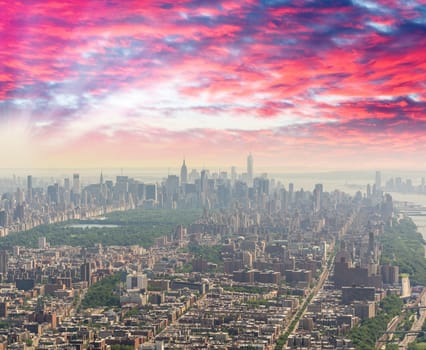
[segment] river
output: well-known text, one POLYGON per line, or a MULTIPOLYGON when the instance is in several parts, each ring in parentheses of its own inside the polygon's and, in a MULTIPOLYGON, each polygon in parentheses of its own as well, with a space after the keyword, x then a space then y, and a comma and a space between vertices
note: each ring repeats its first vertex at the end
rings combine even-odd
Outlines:
MULTIPOLYGON (((425 207, 426 207, 426 195, 414 194, 391 193, 393 200, 395 201, 411 203, 425 207)), ((426 216, 420 216, 412 215, 411 218, 416 225, 418 230, 418 232, 422 234, 425 240, 426 240, 426 216)))

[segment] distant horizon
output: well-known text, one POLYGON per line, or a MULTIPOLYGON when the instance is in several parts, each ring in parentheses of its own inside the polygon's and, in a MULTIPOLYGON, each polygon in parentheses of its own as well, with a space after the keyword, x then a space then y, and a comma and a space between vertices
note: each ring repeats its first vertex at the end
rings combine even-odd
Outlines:
MULTIPOLYGON (((79 173, 81 181, 96 181, 102 173, 105 180, 115 180, 116 176, 122 175, 148 182, 156 182, 165 179, 169 175, 175 175, 180 176, 180 167, 161 167, 149 168, 143 167, 135 168, 125 167, 95 168, 49 168, 27 169, 23 168, 17 169, 0 168, 0 179, 7 180, 11 180, 16 176, 22 184, 25 182, 28 175, 32 175, 34 180, 38 179, 44 181, 51 179, 61 181, 65 178, 71 178, 74 173, 79 173)), ((368 184, 374 184, 376 170, 366 170, 350 171, 346 170, 326 171, 279 171, 279 169, 258 168, 254 167, 254 176, 261 176, 266 173, 270 179, 274 179, 284 184, 292 182, 297 186, 306 188, 312 186, 316 183, 325 183, 328 190, 345 188, 348 190, 354 190, 355 186, 362 188, 368 184)), ((380 170, 382 179, 382 184, 392 178, 401 177, 403 181, 410 178, 413 182, 413 186, 419 184, 422 178, 426 177, 426 171, 406 170, 385 170, 380 170)), ((188 164, 188 172, 195 170, 199 172, 204 169, 213 174, 219 174, 219 170, 227 173, 229 179, 231 176, 231 166, 218 168, 214 167, 193 167, 188 164)), ((240 176, 246 173, 246 169, 242 167, 236 167, 237 174, 240 176)))
MULTIPOLYGON (((374 168, 368 169, 315 169, 310 167, 294 169, 281 167, 269 167, 265 166, 259 167, 254 166, 254 173, 260 175, 263 173, 272 174, 290 174, 306 176, 314 174, 370 174, 373 178, 376 171, 387 174, 391 173, 402 174, 412 174, 417 173, 426 175, 426 169, 407 169, 385 168, 378 169, 374 168)), ((50 171, 56 172, 57 171, 72 171, 77 170, 98 172, 111 171, 123 172, 130 171, 155 172, 159 171, 163 172, 176 171, 180 171, 181 166, 182 165, 164 166, 105 166, 101 167, 93 166, 94 167, 84 166, 44 167, 0 167, 0 172, 17 171, 41 171, 45 172, 50 171)), ((238 174, 241 174, 247 171, 246 167, 242 165, 193 165, 186 163, 188 169, 203 170, 207 170, 211 172, 230 172, 234 166, 238 174)))
MULTIPOLYGON (((264 173, 271 174, 289 174, 305 176, 320 174, 361 174, 365 175, 369 174, 374 178, 375 172, 379 171, 383 174, 395 173, 396 174, 424 174, 426 177, 426 169, 399 169, 395 168, 347 169, 342 168, 326 169, 317 169, 310 167, 294 169, 282 167, 255 166, 254 167, 254 173, 260 175, 264 173)), ((113 171, 125 173, 127 171, 133 172, 137 171, 144 172, 161 172, 180 171, 182 164, 176 165, 170 166, 110 166, 105 166, 101 167, 93 166, 80 166, 48 167, 0 167, 0 173, 12 171, 18 172, 27 171, 39 171, 46 172, 50 171, 54 172, 61 171, 74 171, 78 170, 85 171, 98 172, 113 171)), ((202 165, 198 164, 192 165, 186 161, 186 167, 190 170, 194 169, 199 171, 203 170, 207 170, 211 172, 216 173, 224 171, 229 173, 234 166, 238 174, 246 173, 247 169, 245 165, 202 165)))

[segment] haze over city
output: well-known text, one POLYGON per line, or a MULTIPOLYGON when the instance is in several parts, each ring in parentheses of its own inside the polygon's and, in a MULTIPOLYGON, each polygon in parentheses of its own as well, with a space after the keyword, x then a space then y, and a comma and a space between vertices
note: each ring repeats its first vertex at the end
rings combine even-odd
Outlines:
POLYGON ((3 168, 161 167, 178 166, 184 157, 197 167, 244 166, 244 159, 250 151, 254 155, 257 167, 309 171, 368 169, 424 169, 425 133, 426 30, 425 1, 346 1, 310 2, 270 0, 256 1, 183 1, 69 2, 45 1, 2 1, 0 59, 0 157, 3 168))

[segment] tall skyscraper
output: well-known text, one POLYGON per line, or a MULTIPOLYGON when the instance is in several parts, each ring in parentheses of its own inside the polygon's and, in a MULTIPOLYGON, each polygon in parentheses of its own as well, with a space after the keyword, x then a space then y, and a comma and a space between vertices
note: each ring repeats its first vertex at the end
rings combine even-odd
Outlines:
POLYGON ((380 190, 381 188, 381 173, 380 171, 376 171, 375 178, 375 183, 376 191, 380 190))
POLYGON ((17 202, 20 206, 21 205, 24 203, 25 199, 25 192, 19 188, 17 188, 16 197, 17 202))
POLYGON ((289 191, 288 195, 289 195, 288 199, 289 203, 293 203, 294 201, 294 185, 293 183, 289 183, 288 188, 288 193, 289 191))
POLYGON ((247 171, 248 183, 251 187, 253 180, 253 158, 251 152, 247 158, 247 171))
POLYGON ((48 198, 50 203, 53 204, 59 204, 60 200, 60 193, 59 184, 55 183, 56 184, 50 185, 48 186, 47 191, 48 198))
POLYGON ((207 180, 208 180, 207 171, 203 169, 201 172, 200 184, 201 186, 201 193, 202 193, 206 194, 208 189, 207 180))
POLYGON ((186 184, 188 181, 188 172, 187 167, 185 163, 185 159, 184 158, 180 173, 181 184, 186 184))
POLYGON ((237 167, 233 166, 231 168, 231 180, 233 184, 235 182, 237 178, 237 173, 236 168, 237 167))
POLYGON ((75 195, 80 194, 80 179, 79 174, 73 174, 73 194, 75 195))
POLYGON ((166 197, 167 205, 173 207, 173 203, 177 198, 179 186, 179 177, 175 175, 169 175, 166 181, 166 197))
POLYGON ((70 180, 69 178, 65 178, 64 181, 64 190, 66 191, 70 191, 70 180))
POLYGON ((313 192, 314 202, 314 212, 316 213, 320 211, 321 207, 321 199, 323 191, 323 185, 321 184, 316 184, 313 192))
POLYGON ((79 174, 73 174, 72 195, 72 199, 74 203, 74 205, 79 206, 80 206, 81 202, 80 183, 80 179, 79 174))
POLYGON ((27 177, 27 200, 29 204, 32 200, 32 194, 33 190, 32 177, 33 176, 29 175, 27 177))

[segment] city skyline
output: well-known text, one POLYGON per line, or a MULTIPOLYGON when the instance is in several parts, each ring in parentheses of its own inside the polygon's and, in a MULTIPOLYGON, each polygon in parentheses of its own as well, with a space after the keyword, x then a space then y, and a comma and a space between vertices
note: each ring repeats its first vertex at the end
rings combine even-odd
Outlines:
POLYGON ((425 95, 426 66, 425 33, 426 8, 423 1, 398 2, 372 1, 309 2, 281 1, 208 2, 182 1, 106 3, 74 1, 68 4, 55 1, 5 4, 0 20, 2 43, 0 47, 0 150, 1 168, 46 168, 165 167, 185 158, 195 167, 244 166, 244 157, 252 153, 257 169, 272 167, 292 171, 309 171, 399 169, 425 170, 423 155, 426 150, 425 95))

